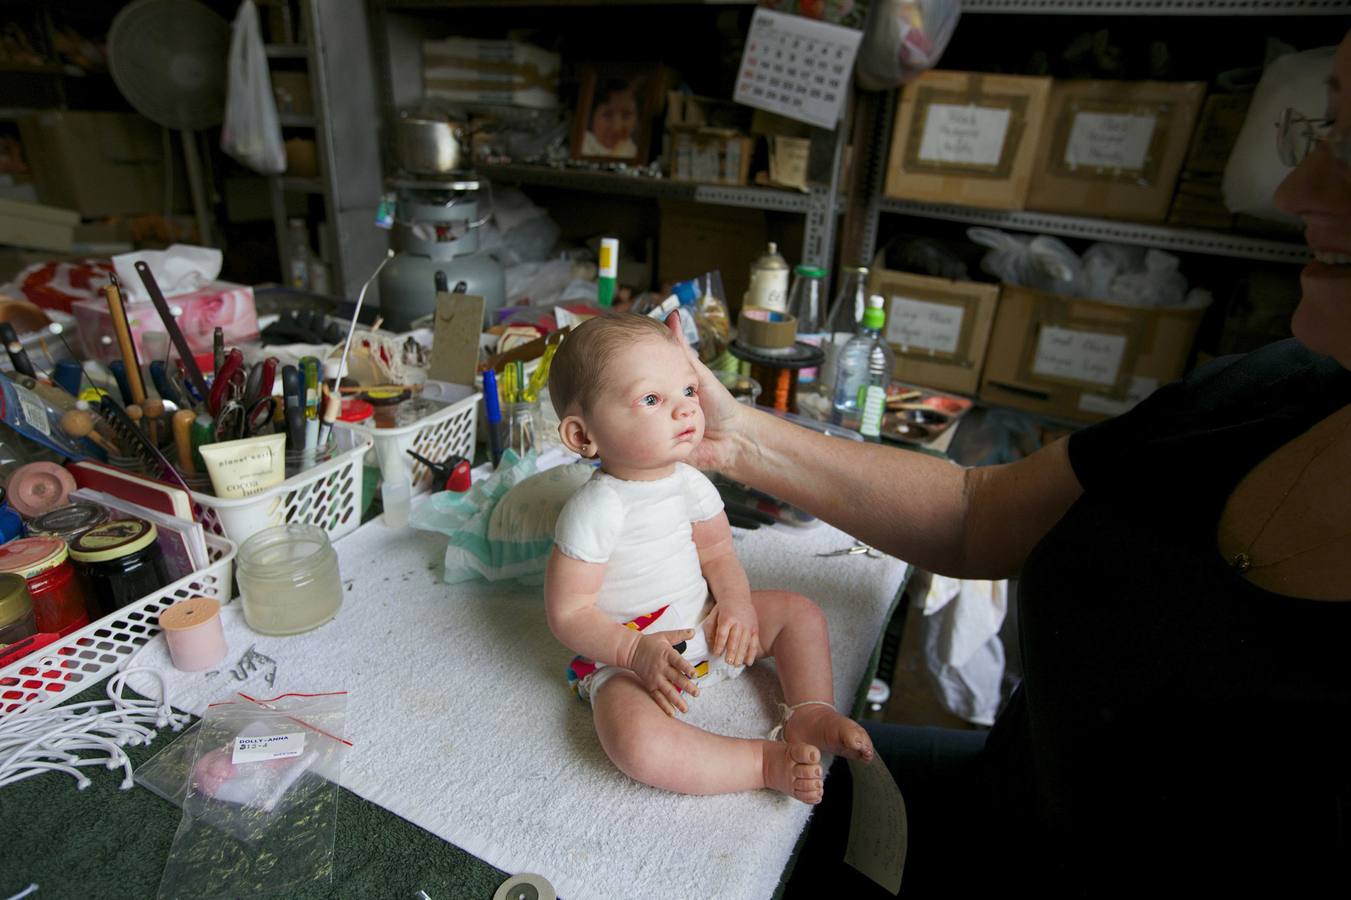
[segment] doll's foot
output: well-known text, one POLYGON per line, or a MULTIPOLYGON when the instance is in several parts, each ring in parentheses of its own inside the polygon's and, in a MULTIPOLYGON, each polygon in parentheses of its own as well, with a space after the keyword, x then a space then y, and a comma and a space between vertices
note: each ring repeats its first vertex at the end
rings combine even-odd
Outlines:
POLYGON ((791 742, 796 741, 806 742, 820 748, 824 752, 864 761, 871 760, 875 751, 867 731, 856 722, 839 713, 831 706, 814 704, 800 707, 794 710, 784 726, 784 739, 791 742))
POLYGON ((820 750, 809 744, 797 743, 767 742, 764 747, 763 770, 765 786, 791 796, 804 803, 818 804, 823 796, 823 776, 820 764, 820 750))

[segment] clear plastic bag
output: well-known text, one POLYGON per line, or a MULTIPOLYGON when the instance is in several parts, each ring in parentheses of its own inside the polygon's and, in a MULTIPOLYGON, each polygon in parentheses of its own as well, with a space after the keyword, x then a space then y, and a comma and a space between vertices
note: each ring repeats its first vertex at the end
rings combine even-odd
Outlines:
POLYGON ((173 898, 222 898, 288 891, 332 880, 336 819, 342 759, 350 743, 343 738, 347 695, 340 692, 314 695, 290 694, 261 701, 243 694, 210 707, 199 723, 135 772, 136 782, 181 806, 183 811, 157 895, 161 900, 173 898))
POLYGON ((937 64, 955 29, 960 13, 960 0, 873 0, 858 53, 857 74, 859 85, 866 90, 888 90, 901 86, 937 64))
POLYGON ((264 47, 259 26, 257 10, 252 0, 243 0, 233 24, 228 60, 228 81, 226 107, 221 135, 221 149, 233 158, 261 174, 272 175, 280 174, 286 170, 286 156, 264 47))
POLYGON ((1067 295, 1081 296, 1085 288, 1084 266, 1078 255, 1060 240, 1042 235, 1030 239, 989 228, 974 227, 967 230, 967 237, 974 243, 990 248, 980 264, 983 270, 1010 284, 1067 295))

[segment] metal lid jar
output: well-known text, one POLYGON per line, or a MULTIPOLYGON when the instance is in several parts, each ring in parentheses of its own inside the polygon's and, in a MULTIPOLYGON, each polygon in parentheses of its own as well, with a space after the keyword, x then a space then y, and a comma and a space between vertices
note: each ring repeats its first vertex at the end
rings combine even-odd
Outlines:
POLYGON ((0 650, 37 632, 36 622, 31 600, 25 579, 14 573, 0 574, 0 650))
POLYGON ((28 526, 30 534, 36 536, 48 536, 60 538, 68 544, 85 532, 108 521, 110 517, 109 511, 104 507, 89 501, 77 500, 63 506, 57 507, 31 520, 28 526))
POLYGON ((292 523, 265 529, 248 538, 239 548, 235 564, 245 621, 252 630, 268 635, 290 635, 310 630, 334 618, 343 602, 337 555, 324 531, 312 524, 292 523))
POLYGON ((124 518, 108 522, 82 533, 71 545, 69 553, 89 582, 91 599, 102 615, 106 614, 136 601, 163 588, 169 580, 162 552, 157 544, 158 532, 153 524, 140 519, 124 518))
POLYGON ((88 624, 90 620, 86 594, 69 561, 67 545, 59 538, 42 536, 16 539, 0 546, 0 573, 14 573, 26 580, 39 632, 67 635, 88 624))

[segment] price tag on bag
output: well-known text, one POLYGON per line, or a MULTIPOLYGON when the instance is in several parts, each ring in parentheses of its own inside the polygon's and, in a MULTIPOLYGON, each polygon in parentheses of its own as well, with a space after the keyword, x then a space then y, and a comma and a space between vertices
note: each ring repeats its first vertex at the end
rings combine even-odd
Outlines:
POLYGON ((304 733, 294 733, 275 735, 247 736, 240 735, 235 738, 231 761, 235 765, 241 764, 299 757, 304 751, 304 733))

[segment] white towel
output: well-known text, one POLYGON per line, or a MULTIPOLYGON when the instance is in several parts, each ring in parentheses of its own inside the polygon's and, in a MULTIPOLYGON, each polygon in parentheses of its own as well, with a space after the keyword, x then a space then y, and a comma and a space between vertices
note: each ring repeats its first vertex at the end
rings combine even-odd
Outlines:
MULTIPOLYGON (((609 763, 595 735, 591 710, 566 687, 565 668, 572 655, 547 630, 540 591, 476 584, 445 585, 436 579, 445 538, 371 523, 339 542, 341 574, 348 587, 337 619, 307 634, 283 638, 258 636, 244 626, 238 600, 222 610, 230 651, 218 674, 173 671, 161 637, 147 645, 136 660, 167 673, 172 705, 194 713, 238 688, 260 698, 291 691, 349 690, 348 738, 355 743, 344 763, 343 786, 508 872, 537 872, 567 898, 699 897, 770 898, 809 813, 809 807, 767 790, 713 797, 680 796, 633 782, 609 763), (267 666, 235 681, 227 669, 251 646, 277 661, 274 685, 266 685, 267 666)), ((829 621, 837 706, 847 711, 906 570, 904 562, 858 556, 817 559, 813 554, 851 545, 850 537, 823 525, 802 531, 781 526, 746 534, 736 545, 753 587, 794 589, 819 601, 829 621)), ((691 701, 687 721, 715 732, 762 738, 773 723, 780 694, 771 663, 765 663, 691 701)), ((143 693, 156 690, 149 678, 131 682, 143 693)))
POLYGON ((1005 662, 1004 649, 999 635, 1007 610, 1007 581, 961 580, 935 574, 922 606, 925 619, 924 651, 926 666, 937 687, 944 706, 955 715, 977 724, 991 726, 999 706, 1005 662))

